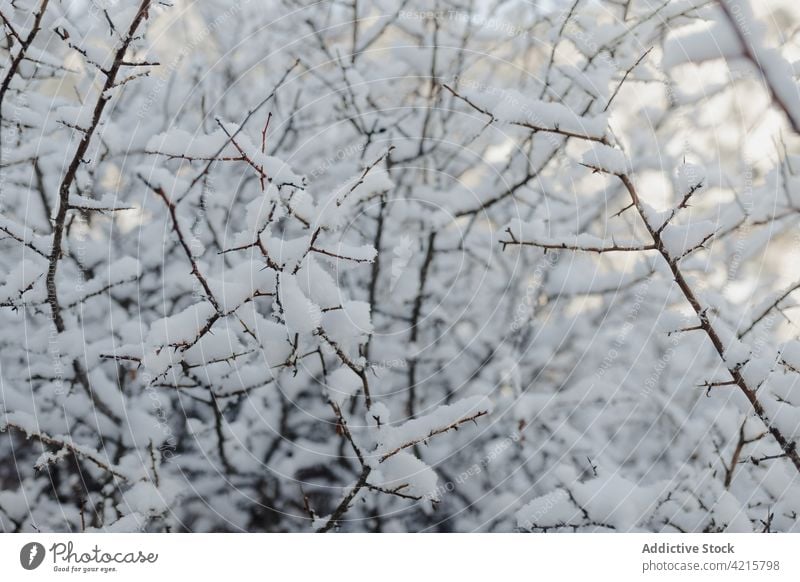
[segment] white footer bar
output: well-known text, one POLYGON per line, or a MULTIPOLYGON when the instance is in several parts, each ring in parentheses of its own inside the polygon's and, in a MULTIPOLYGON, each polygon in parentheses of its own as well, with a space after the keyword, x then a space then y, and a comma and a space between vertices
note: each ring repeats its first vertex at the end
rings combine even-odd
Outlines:
POLYGON ((198 580, 238 581, 240 576, 256 576, 265 581, 304 580, 326 582, 373 580, 381 582, 421 582, 434 579, 467 580, 531 581, 553 577, 568 580, 800 580, 800 534, 755 535, 729 534, 619 534, 597 535, 575 534, 416 534, 98 534, 52 535, 0 534, 0 577, 4 580, 70 580, 86 579, 142 582, 152 575, 158 580, 180 580, 169 576, 196 576, 198 580))

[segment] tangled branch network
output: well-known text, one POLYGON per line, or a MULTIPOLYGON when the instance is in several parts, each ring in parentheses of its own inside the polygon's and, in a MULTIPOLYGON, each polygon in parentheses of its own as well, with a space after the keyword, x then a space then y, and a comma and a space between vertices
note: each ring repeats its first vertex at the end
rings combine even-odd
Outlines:
POLYGON ((472 2, 467 0, 203 0, 0 0, 0 531, 237 531, 800 532, 800 260, 800 93, 798 89, 800 8, 790 0, 590 0, 472 2))

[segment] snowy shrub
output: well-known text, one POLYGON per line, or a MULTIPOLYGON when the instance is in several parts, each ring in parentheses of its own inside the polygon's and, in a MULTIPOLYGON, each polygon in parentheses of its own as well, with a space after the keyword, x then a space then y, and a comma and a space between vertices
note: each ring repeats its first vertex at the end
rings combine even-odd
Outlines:
POLYGON ((5 531, 800 531, 800 346, 796 319, 800 204, 800 97, 795 80, 796 40, 782 37, 798 25, 800 11, 790 2, 663 0, 472 3, 465 0, 338 2, 0 0, 3 28, 0 140, 0 527, 5 531), (782 11, 776 27, 768 10, 782 11))

